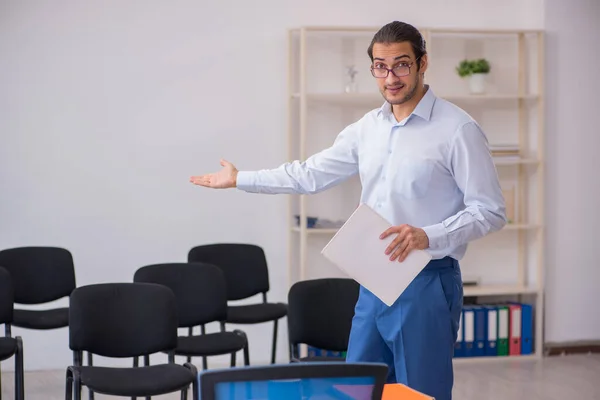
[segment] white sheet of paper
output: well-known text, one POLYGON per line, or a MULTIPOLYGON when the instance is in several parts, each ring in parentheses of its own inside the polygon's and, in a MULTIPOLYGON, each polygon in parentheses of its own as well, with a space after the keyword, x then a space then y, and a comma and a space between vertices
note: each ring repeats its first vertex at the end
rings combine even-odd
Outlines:
POLYGON ((389 260, 390 256, 385 254, 385 249, 397 235, 393 234, 383 239, 379 238, 382 233, 392 225, 384 218, 366 204, 360 204, 350 217, 323 249, 321 253, 339 268, 378 297, 386 305, 391 306, 431 259, 431 255, 423 250, 412 250, 403 262, 389 260))

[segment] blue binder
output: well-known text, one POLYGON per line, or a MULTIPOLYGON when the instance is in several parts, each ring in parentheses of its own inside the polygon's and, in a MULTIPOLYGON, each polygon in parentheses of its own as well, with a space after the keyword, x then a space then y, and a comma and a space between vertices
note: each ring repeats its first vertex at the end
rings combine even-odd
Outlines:
POLYGON ((533 314, 532 305, 528 304, 521 304, 522 309, 521 314, 522 321, 521 324, 522 333, 521 334, 521 354, 524 355, 533 353, 533 314))
POLYGON ((454 346, 454 357, 459 358, 465 356, 464 335, 464 308, 460 314, 458 330, 457 335, 457 339, 454 346))
POLYGON ((464 339, 463 341, 464 351, 463 353, 465 357, 474 357, 476 353, 475 348, 475 312, 473 306, 470 305, 463 307, 463 314, 464 322, 463 326, 464 332, 464 339))
POLYGON ((473 356, 478 357, 485 356, 486 352, 487 330, 487 310, 483 307, 477 306, 473 307, 474 315, 474 347, 473 356))
POLYGON ((484 307, 486 312, 487 338, 485 344, 485 356, 497 356, 498 354, 497 344, 498 332, 498 308, 492 305, 489 305, 484 307))

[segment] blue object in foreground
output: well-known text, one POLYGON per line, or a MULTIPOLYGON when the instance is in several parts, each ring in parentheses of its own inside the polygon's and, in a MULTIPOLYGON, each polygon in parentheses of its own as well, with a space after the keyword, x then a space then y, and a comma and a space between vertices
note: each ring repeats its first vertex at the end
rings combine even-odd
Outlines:
POLYGON ((309 362, 277 365, 243 367, 199 372, 200 400, 239 400, 262 399, 283 399, 288 400, 317 399, 367 400, 380 399, 387 374, 387 366, 383 364, 370 363, 318 362, 309 362))
POLYGON ((316 378, 281 380, 272 380, 241 382, 227 382, 217 384, 215 389, 216 395, 216 400, 276 399, 296 400, 311 399, 327 399, 370 400, 375 386, 374 378, 316 378))

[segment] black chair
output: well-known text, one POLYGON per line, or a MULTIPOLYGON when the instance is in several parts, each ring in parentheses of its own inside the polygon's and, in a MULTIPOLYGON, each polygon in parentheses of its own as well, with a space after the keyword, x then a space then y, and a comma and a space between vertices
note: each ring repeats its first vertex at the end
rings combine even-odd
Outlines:
MULTIPOLYGON (((14 298, 15 304, 32 305, 39 305, 68 297, 76 287, 74 265, 71 253, 64 248, 52 247, 38 247, 32 246, 7 249, 0 251, 0 266, 4 267, 11 275, 14 287, 14 298)), ((43 310, 33 310, 15 309, 13 325, 19 327, 38 330, 46 330, 68 327, 68 306, 43 310)))
POLYGON ((273 321, 274 325, 272 344, 271 363, 276 363, 276 345, 278 329, 278 320, 287 315, 287 305, 283 303, 268 303, 266 294, 270 290, 268 269, 266 257, 262 248, 256 245, 239 243, 218 243, 198 246, 191 249, 188 254, 188 262, 201 262, 216 265, 224 271, 227 283, 228 300, 232 301, 246 299, 262 293, 262 303, 243 305, 229 305, 227 322, 235 324, 255 324, 273 321))
POLYGON ((345 357, 310 356, 300 358, 299 346, 303 344, 327 350, 343 352, 347 350, 350 331, 354 314, 354 310, 359 294, 359 284, 352 279, 342 278, 324 278, 318 279, 301 281, 293 284, 288 293, 288 335, 291 358, 290 362, 307 361, 339 361, 345 357))
MULTIPOLYGON (((225 276, 221 269, 213 265, 198 263, 162 263, 143 267, 137 270, 134 275, 134 282, 154 283, 167 286, 174 292, 177 304, 179 328, 188 328, 188 336, 179 336, 177 348, 173 351, 175 355, 186 356, 189 363, 193 356, 201 356, 203 360, 203 369, 207 369, 207 356, 231 354, 231 366, 236 366, 236 355, 237 351, 243 351, 244 365, 249 365, 249 352, 246 334, 242 330, 226 331, 225 322, 227 315, 227 297, 225 276), (212 322, 219 322, 222 331, 206 334, 205 325, 212 322), (196 325, 201 327, 201 335, 193 335, 193 329, 196 325)), ((147 358, 145 364, 150 364, 147 358)))
MULTIPOLYGON (((76 286, 75 271, 72 254, 66 249, 60 247, 42 246, 27 246, 7 249, 0 251, 0 265, 8 270, 12 278, 14 289, 14 304, 31 305, 40 305, 61 299, 69 296, 76 286)), ((39 310, 14 309, 12 326, 35 330, 48 330, 68 327, 69 307, 57 307, 49 309, 39 310)), ((93 365, 92 355, 88 354, 88 364, 93 365)), ((93 392, 89 392, 89 399, 94 400, 93 392)))
POLYGON ((382 398, 384 387, 388 372, 388 366, 381 363, 357 363, 334 362, 330 363, 301 363, 239 368, 207 371, 199 374, 201 400, 250 399, 284 399, 288 400, 305 399, 367 399, 378 400, 382 398))
POLYGON ((70 340, 69 345, 73 353, 74 365, 68 367, 66 377, 66 399, 71 399, 74 391, 76 400, 80 400, 82 385, 96 392, 109 395, 130 397, 141 396, 156 396, 181 390, 181 399, 187 399, 187 390, 192 384, 194 400, 198 398, 197 369, 190 362, 183 365, 175 364, 173 351, 177 346, 177 332, 178 326, 177 305, 174 293, 166 286, 146 283, 105 283, 79 287, 72 292, 70 301, 69 328, 70 340), (119 368, 115 367, 82 366, 82 353, 85 351, 105 357, 118 358, 139 357, 161 352, 168 352, 168 363, 142 367, 119 368))
MULTIPOLYGON (((11 330, 11 325, 13 318, 14 291, 10 273, 5 269, 0 266, 0 324, 5 324, 5 337, 0 337, 0 361, 3 361, 13 356, 15 357, 15 399, 20 400, 24 400, 24 374, 23 351, 23 344, 21 336, 12 337, 11 330)), ((0 400, 2 397, 1 390, 0 392, 0 400)))

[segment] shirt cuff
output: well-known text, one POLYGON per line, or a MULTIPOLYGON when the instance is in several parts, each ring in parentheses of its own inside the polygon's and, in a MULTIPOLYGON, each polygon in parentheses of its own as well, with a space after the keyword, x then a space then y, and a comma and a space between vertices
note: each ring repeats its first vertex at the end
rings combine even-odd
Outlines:
POLYGON ((448 247, 448 235, 446 231, 445 227, 443 223, 439 223, 434 225, 430 225, 422 228, 425 232, 428 237, 429 241, 429 249, 434 250, 439 250, 448 247))
POLYGON ((253 171, 238 171, 236 179, 236 185, 237 189, 248 192, 254 192, 256 187, 255 183, 256 175, 253 171))

